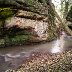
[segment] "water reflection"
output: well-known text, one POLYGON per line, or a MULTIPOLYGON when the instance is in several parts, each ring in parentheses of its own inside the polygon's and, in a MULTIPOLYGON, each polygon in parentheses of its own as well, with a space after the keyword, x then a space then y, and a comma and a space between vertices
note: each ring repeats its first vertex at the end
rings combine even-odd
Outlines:
POLYGON ((55 44, 54 43, 54 47, 53 47, 51 52, 54 53, 60 52, 61 51, 60 48, 61 50, 60 45, 60 40, 57 40, 55 44))
POLYGON ((55 42, 53 47, 52 48, 51 52, 54 53, 62 52, 63 51, 65 47, 64 48, 65 44, 65 38, 67 38, 68 37, 65 32, 62 32, 62 34, 59 39, 58 38, 56 42, 55 42))

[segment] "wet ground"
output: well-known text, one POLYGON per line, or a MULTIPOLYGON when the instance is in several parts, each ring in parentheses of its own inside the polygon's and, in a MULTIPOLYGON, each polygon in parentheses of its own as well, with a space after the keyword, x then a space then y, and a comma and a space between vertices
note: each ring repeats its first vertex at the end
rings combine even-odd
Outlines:
MULTIPOLYGON (((26 61, 30 60, 33 56, 36 57, 40 56, 42 53, 44 55, 44 54, 48 54, 49 57, 48 58, 54 55, 55 54, 62 54, 63 52, 72 50, 72 37, 68 37, 70 36, 66 37, 63 37, 59 40, 53 41, 48 43, 35 45, 20 46, 6 48, 2 49, 4 48, 0 48, 0 72, 5 72, 5 70, 10 69, 17 69, 21 64, 26 63, 26 61)), ((46 56, 48 55, 45 55, 46 56)))

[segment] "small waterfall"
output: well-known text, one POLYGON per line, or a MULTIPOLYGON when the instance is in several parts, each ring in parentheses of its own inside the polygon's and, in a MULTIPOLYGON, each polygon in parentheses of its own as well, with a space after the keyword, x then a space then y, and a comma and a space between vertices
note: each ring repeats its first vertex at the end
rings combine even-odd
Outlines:
POLYGON ((65 43, 64 39, 67 35, 66 36, 65 32, 62 32, 62 36, 61 34, 60 39, 57 39, 54 44, 52 49, 51 52, 54 53, 62 52, 62 51, 64 47, 64 41, 65 43))
POLYGON ((54 45, 54 47, 53 47, 51 52, 54 53, 60 52, 60 40, 57 39, 57 40, 54 45))

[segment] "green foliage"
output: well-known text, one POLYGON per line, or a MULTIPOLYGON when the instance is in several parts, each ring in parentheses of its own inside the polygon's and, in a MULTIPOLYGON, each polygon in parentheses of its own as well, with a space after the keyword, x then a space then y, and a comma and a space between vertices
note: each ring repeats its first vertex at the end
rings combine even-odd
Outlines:
POLYGON ((46 0, 37 0, 41 3, 42 3, 46 4, 46 0))
POLYGON ((7 36, 6 35, 5 24, 5 20, 8 18, 12 17, 17 11, 15 11, 9 8, 0 8, 0 38, 7 36))
POLYGON ((67 21, 71 21, 72 23, 72 5, 71 7, 66 18, 67 21))
MULTIPOLYGON (((5 26, 5 31, 2 31, 4 32, 0 34, 0 47, 4 47, 12 45, 19 45, 24 44, 30 40, 32 35, 33 34, 30 34, 27 30, 19 28, 18 26, 14 26, 10 28, 6 28, 5 26)), ((1 31, 1 30, 0 29, 0 31, 1 31)))
MULTIPOLYGON (((15 26, 9 28, 5 27, 4 29, 6 30, 3 32, 3 35, 1 32, 0 37, 1 38, 8 36, 10 38, 14 37, 18 35, 31 35, 31 33, 24 29, 22 29, 19 27, 15 25, 15 26)), ((1 30, 0 29, 0 31, 1 31, 1 30)))
POLYGON ((48 2, 48 0, 24 0, 28 5, 32 5, 32 7, 35 1, 38 2, 45 4, 49 3, 48 2))
POLYGON ((72 5, 71 7, 68 14, 69 17, 72 18, 72 5))
POLYGON ((34 0, 27 0, 28 3, 32 4, 32 1, 34 0))
POLYGON ((0 47, 5 47, 13 45, 21 45, 27 43, 31 38, 31 36, 29 35, 19 35, 9 38, 7 36, 3 39, 0 39, 0 47))
POLYGON ((11 38, 12 42, 19 42, 29 40, 29 37, 31 36, 25 35, 18 35, 13 38, 11 38))
POLYGON ((2 45, 6 42, 5 41, 4 39, 0 39, 0 45, 2 45))
POLYGON ((1 20, 6 19, 14 15, 14 11, 9 8, 0 8, 0 18, 1 20))

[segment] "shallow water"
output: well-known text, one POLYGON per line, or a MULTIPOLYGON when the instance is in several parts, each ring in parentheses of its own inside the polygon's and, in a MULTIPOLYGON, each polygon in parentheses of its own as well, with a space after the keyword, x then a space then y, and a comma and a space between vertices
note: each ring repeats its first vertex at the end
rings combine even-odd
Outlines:
POLYGON ((47 52, 51 54, 56 53, 61 53, 67 50, 70 51, 68 50, 72 49, 72 37, 66 36, 68 37, 59 37, 61 38, 55 41, 50 42, 42 44, 34 45, 19 46, 14 47, 2 48, 0 48, 0 72, 4 72, 5 70, 10 69, 8 68, 15 69, 19 67, 19 65, 20 65, 25 62, 27 58, 29 58, 32 53, 41 52, 47 52))

